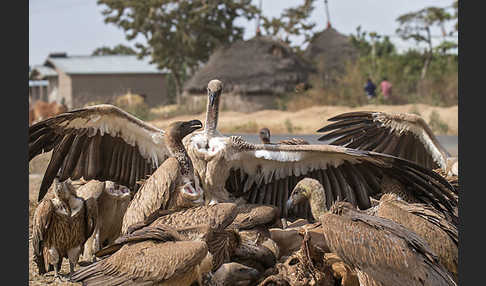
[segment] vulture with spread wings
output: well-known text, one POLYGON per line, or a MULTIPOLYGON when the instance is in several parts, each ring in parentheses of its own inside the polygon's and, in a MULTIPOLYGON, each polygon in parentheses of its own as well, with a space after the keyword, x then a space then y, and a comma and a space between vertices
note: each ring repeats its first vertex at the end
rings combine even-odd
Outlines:
MULTIPOLYGON (((217 129, 219 103, 223 86, 219 80, 211 80, 208 85, 208 105, 204 130, 191 133, 182 140, 203 188, 206 203, 230 201, 242 196, 248 203, 270 204, 279 207, 283 216, 287 213, 286 202, 294 186, 303 176, 316 178, 323 184, 330 204, 335 201, 345 200, 365 210, 371 206, 370 197, 381 194, 381 181, 386 175, 403 185, 401 192, 413 201, 431 205, 443 213, 453 221, 457 222, 457 199, 454 195, 452 186, 439 175, 414 163, 389 155, 329 145, 275 145, 251 144, 238 137, 221 135, 217 129)), ((48 187, 56 173, 60 172, 60 179, 84 177, 102 180, 110 180, 133 188, 137 180, 151 174, 159 163, 168 156, 167 147, 163 144, 164 131, 151 126, 114 107, 103 105, 72 111, 44 121, 30 127, 29 149, 30 159, 41 152, 54 149, 52 158, 40 189, 48 187)), ((308 205, 297 209, 297 214, 311 216, 308 205)))
POLYGON ((429 169, 441 169, 447 174, 458 175, 458 162, 457 157, 452 157, 447 151, 439 142, 423 118, 419 115, 407 113, 391 113, 379 112, 362 111, 345 113, 333 117, 327 120, 334 122, 316 131, 326 133, 317 140, 324 141, 331 140, 329 144, 343 146, 350 148, 383 153, 407 159, 429 169))

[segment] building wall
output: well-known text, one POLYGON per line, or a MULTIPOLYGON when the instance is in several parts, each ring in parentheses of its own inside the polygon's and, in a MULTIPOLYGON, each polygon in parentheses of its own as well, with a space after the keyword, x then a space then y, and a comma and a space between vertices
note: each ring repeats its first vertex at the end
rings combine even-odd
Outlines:
MULTIPOLYGON (((70 76, 61 71, 61 70, 57 69, 58 75, 58 88, 57 86, 58 98, 62 101, 63 98, 65 102, 64 104, 70 109, 74 108, 74 105, 72 95, 72 81, 70 76)), ((54 85, 53 87, 50 88, 54 88, 54 85)))
MULTIPOLYGON (((72 85, 72 101, 70 106, 68 99, 66 103, 69 108, 78 108, 83 106, 88 103, 105 103, 110 102, 114 97, 125 94, 129 91, 136 94, 146 94, 146 103, 150 106, 165 104, 169 102, 168 96, 166 75, 162 74, 120 74, 102 75, 98 74, 94 75, 80 75, 72 74, 70 77, 70 82, 72 85)), ((59 92, 64 93, 61 87, 63 83, 60 77, 59 82, 59 92)))

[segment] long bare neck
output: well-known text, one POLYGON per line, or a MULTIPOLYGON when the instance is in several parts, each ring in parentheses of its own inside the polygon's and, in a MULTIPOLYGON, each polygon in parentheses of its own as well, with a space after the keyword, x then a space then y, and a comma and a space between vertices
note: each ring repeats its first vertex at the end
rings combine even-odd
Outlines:
POLYGON ((189 178, 193 178, 194 174, 192 162, 182 142, 182 138, 173 138, 169 136, 165 136, 165 142, 167 147, 172 157, 176 158, 176 159, 181 167, 181 174, 184 176, 189 176, 189 178))
POLYGON ((320 187, 307 192, 309 202, 311 210, 312 216, 313 214, 314 219, 319 220, 319 217, 324 214, 327 210, 326 201, 324 190, 322 187, 320 187))
POLYGON ((205 132, 210 135, 214 135, 216 131, 218 121, 219 105, 219 96, 214 99, 214 103, 212 106, 209 99, 208 100, 207 111, 205 127, 205 132))

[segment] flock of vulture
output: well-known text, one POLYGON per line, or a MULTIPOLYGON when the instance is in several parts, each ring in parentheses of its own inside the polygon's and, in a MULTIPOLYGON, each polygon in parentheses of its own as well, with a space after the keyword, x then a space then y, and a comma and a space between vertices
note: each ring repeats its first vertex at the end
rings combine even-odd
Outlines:
POLYGON ((378 112, 357 112, 342 114, 328 120, 332 123, 317 131, 325 133, 320 139, 331 143, 314 145, 297 138, 272 144, 268 128, 260 131, 261 144, 252 144, 237 136, 224 136, 217 130, 219 103, 223 87, 221 81, 213 80, 208 83, 208 104, 205 124, 198 120, 173 122, 163 131, 112 105, 97 105, 66 112, 29 126, 29 160, 42 153, 53 151, 42 181, 33 221, 32 242, 35 263, 41 275, 53 270, 57 279, 81 282, 85 285, 458 285, 458 162, 439 143, 423 119, 414 114, 389 114, 378 112), (70 273, 60 274, 60 268, 63 258, 69 259, 70 273), (81 254, 91 263, 74 270, 81 254))

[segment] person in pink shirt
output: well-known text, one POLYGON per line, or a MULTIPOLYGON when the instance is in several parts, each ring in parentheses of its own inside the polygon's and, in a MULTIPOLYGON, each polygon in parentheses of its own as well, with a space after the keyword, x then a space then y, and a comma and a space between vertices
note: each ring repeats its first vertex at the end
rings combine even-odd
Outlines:
POLYGON ((380 87, 383 94, 385 100, 389 99, 389 98, 391 95, 392 84, 388 81, 386 77, 384 77, 382 82, 380 83, 380 87))

